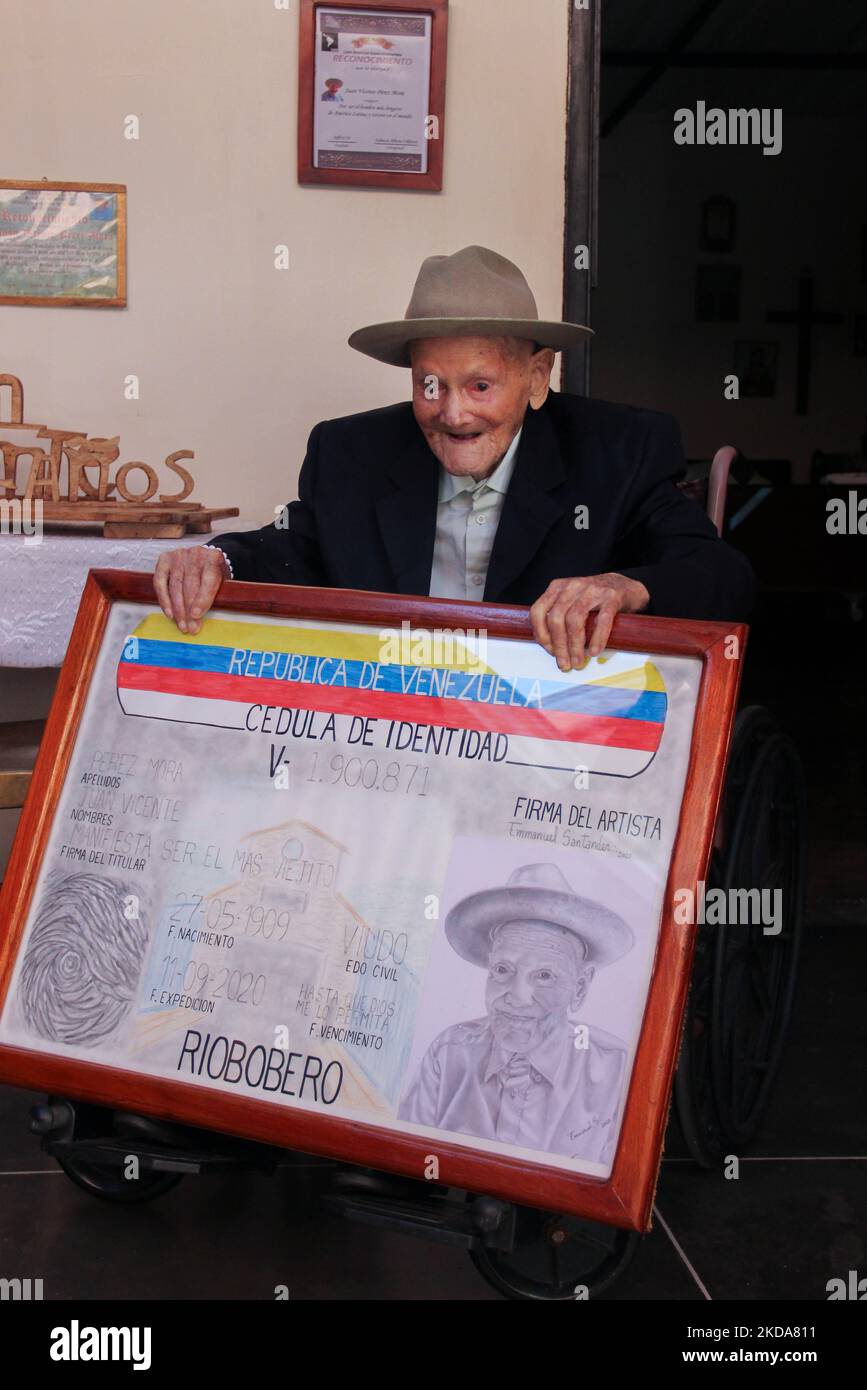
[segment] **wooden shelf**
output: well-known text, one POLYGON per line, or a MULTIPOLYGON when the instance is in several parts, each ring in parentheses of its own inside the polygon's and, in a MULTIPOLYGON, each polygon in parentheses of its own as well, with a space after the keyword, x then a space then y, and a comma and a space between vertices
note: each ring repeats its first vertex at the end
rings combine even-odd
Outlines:
POLYGON ((106 538, 179 538, 187 534, 209 533, 215 519, 238 516, 239 508, 209 508, 193 501, 168 504, 144 504, 137 506, 132 502, 42 502, 43 525, 100 525, 106 538))
POLYGON ((0 723, 0 810, 21 808, 24 804, 40 742, 45 728, 45 720, 0 723))

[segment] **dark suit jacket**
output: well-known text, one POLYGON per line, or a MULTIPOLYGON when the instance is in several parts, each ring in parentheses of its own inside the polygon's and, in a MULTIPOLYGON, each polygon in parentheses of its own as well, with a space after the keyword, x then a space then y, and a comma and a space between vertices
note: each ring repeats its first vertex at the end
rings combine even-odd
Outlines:
MULTIPOLYGON (((685 468, 677 423, 667 415, 551 392, 541 410, 528 409, 513 474, 494 542, 484 594, 486 600, 531 605, 554 579, 616 571, 641 580, 650 592, 650 611, 659 615, 738 621, 749 616, 755 581, 747 559, 721 541, 700 507, 679 492, 673 481, 685 468), (577 506, 589 508, 587 529, 575 529, 577 506)), ((214 537, 232 561, 235 579, 428 595, 436 524, 439 464, 422 435, 409 402, 319 423, 312 431, 299 480, 299 499, 288 506, 289 525, 214 537)))

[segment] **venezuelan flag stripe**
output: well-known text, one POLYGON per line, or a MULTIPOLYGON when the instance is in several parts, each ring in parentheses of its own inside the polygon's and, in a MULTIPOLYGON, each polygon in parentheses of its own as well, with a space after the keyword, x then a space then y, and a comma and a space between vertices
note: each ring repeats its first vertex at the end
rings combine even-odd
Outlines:
POLYGON ((549 739, 655 751, 662 735, 663 721, 638 718, 631 713, 625 717, 560 709, 546 709, 365 689, 175 668, 121 661, 117 674, 118 689, 253 705, 257 704, 298 709, 316 709, 333 714, 365 714, 375 717, 549 739))
MULTIPOLYGON (((206 618, 198 634, 181 636, 175 624, 162 614, 151 614, 138 625, 133 635, 140 643, 159 642, 183 650, 215 648, 251 652, 299 653, 375 662, 382 660, 384 648, 390 636, 395 641, 402 637, 397 629, 344 630, 287 624, 254 623, 217 618, 206 618)), ((455 633, 449 658, 445 659, 434 656, 422 664, 457 669, 491 670, 480 661, 472 643, 455 633)))
MULTIPOLYGON (((452 697, 500 705, 561 710, 651 721, 664 721, 667 701, 661 692, 588 683, 582 685, 523 677, 506 681, 490 671, 471 673, 431 669, 422 673, 418 667, 376 664, 349 659, 326 657, 328 673, 340 666, 340 686, 367 690, 374 689, 391 694, 452 697)), ((330 686, 330 679, 317 675, 314 656, 300 653, 254 652, 246 671, 233 649, 204 646, 187 647, 177 643, 140 641, 136 658, 123 665, 213 674, 235 675, 247 681, 271 678, 288 684, 297 672, 297 683, 330 686)))

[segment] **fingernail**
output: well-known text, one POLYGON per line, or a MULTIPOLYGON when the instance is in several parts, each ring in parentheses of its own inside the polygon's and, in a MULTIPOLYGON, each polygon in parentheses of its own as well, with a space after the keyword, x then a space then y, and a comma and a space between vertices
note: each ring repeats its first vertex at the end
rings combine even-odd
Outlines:
POLYGON ((179 629, 183 632, 187 632, 187 625, 185 621, 179 619, 178 624, 179 629))

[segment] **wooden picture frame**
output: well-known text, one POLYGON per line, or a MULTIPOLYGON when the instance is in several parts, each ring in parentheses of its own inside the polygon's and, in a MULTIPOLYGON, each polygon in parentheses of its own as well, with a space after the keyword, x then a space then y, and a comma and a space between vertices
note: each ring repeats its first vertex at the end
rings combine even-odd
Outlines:
POLYGON ((731 253, 735 247, 737 220, 737 209, 735 201, 726 195, 712 195, 701 202, 699 248, 701 252, 720 253, 731 253))
MULTIPOLYGON (((0 896, 0 1081, 171 1120, 419 1178, 432 1152, 439 1158, 439 1183, 637 1230, 648 1228, 684 1014, 696 928, 677 919, 674 894, 706 877, 739 683, 746 627, 719 623, 626 616, 617 619, 610 646, 615 653, 650 653, 654 659, 687 658, 695 690, 687 727, 671 735, 681 750, 683 797, 672 823, 667 878, 660 878, 661 916, 648 959, 648 985, 613 1165, 605 1179, 484 1147, 465 1133, 443 1138, 351 1119, 174 1078, 63 1055, 54 1047, 10 1044, 5 1010, 15 1004, 10 990, 37 883, 67 779, 95 670, 113 672, 121 657, 112 649, 97 668, 115 604, 155 605, 152 576, 142 573, 90 570, 0 896)), ((418 631, 469 630, 534 647, 527 609, 512 606, 225 581, 212 612, 240 615, 399 629, 405 621, 418 631)), ((128 619, 126 610, 117 614, 115 626, 128 619)), ((664 776, 670 778, 674 764, 670 758, 664 776)))
MULTIPOLYGON (((0 305, 21 305, 43 307, 119 308, 127 305, 126 276, 126 186, 121 184, 12 180, 0 180, 0 305), (50 211, 55 220, 62 212, 71 225, 62 235, 93 240, 99 238, 99 231, 78 231, 81 217, 72 218, 76 195, 109 195, 115 200, 112 206, 105 198, 86 213, 87 220, 94 224, 107 220, 114 233, 106 246, 104 238, 93 251, 92 260, 78 253, 79 258, 70 271, 64 267, 59 255, 57 273, 67 280, 84 277, 85 284, 90 283, 88 277, 103 270, 107 249, 116 256, 116 270, 107 293, 96 293, 97 285, 93 284, 91 293, 62 292, 58 293, 4 293, 6 278, 4 271, 4 219, 21 219, 27 212, 17 212, 6 204, 13 203, 15 193, 61 194, 61 205, 50 211), (63 194, 73 196, 64 206, 63 194)), ((42 238, 39 244, 44 248, 51 243, 42 238)), ((30 272, 45 277, 49 271, 30 272)))
POLYGON ((729 263, 699 264, 696 269, 694 314, 696 322, 710 323, 737 322, 740 318, 741 266, 729 263))
POLYGON ((741 398, 773 398, 776 392, 779 351, 779 343, 775 341, 739 339, 735 341, 732 368, 739 381, 739 393, 741 398))
MULTIPOLYGON (((369 188, 441 191, 443 186, 445 101, 447 54, 448 0, 408 0, 383 0, 373 5, 357 0, 346 0, 330 6, 318 0, 299 0, 299 27, 298 130, 297 162, 299 183, 326 186, 332 185, 369 188), (426 136, 427 171, 358 167, 350 166, 363 156, 356 151, 332 152, 336 167, 318 167, 315 149, 317 55, 316 51, 317 15, 318 11, 379 11, 394 23, 400 15, 430 17, 430 63, 427 119, 432 121, 433 137, 426 136)), ((391 159, 393 163, 410 162, 412 156, 382 154, 382 160, 391 159)))

